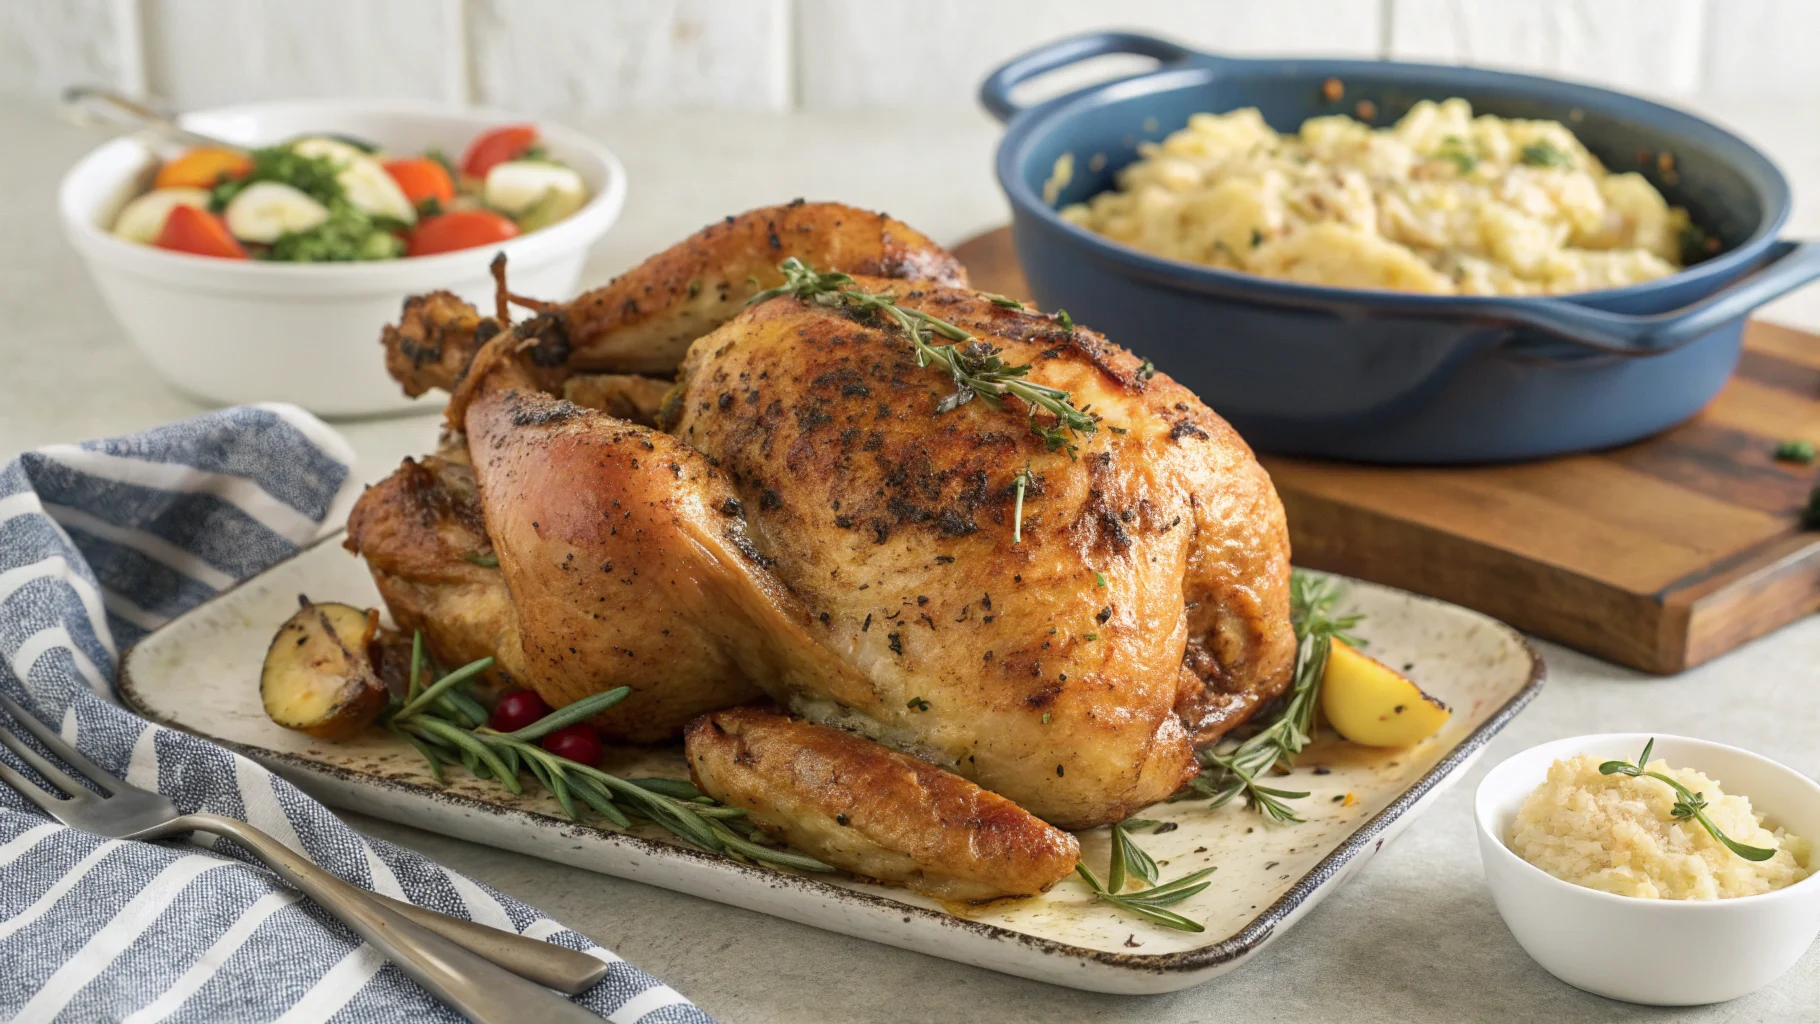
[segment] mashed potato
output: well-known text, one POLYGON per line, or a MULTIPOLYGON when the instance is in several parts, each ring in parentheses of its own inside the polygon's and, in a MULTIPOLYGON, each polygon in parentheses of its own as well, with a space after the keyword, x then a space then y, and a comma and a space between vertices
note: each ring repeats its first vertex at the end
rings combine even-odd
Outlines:
POLYGON ((1728 837, 1741 844, 1778 850, 1772 859, 1753 863, 1731 852, 1695 820, 1675 820, 1670 812, 1678 797, 1670 786, 1654 778, 1599 774, 1600 759, 1583 755, 1552 764, 1546 781, 1529 796, 1518 813, 1508 846, 1525 860, 1566 881, 1620 895, 1648 898, 1709 900, 1757 894, 1783 888, 1807 877, 1808 841, 1764 828, 1746 796, 1722 794, 1717 782, 1692 769, 1672 769, 1659 759, 1644 767, 1669 776, 1707 799, 1706 814, 1728 837))
POLYGON ((1119 172, 1118 188, 1061 210, 1062 217, 1113 239, 1158 255, 1303 283, 1445 294, 1524 295, 1598 290, 1656 279, 1680 270, 1680 245, 1689 220, 1638 173, 1611 174, 1558 122, 1473 117, 1467 101, 1419 102, 1394 127, 1379 130, 1342 115, 1309 119, 1297 135, 1279 136, 1252 107, 1222 115, 1195 114, 1184 129, 1139 148, 1143 158, 1119 172))

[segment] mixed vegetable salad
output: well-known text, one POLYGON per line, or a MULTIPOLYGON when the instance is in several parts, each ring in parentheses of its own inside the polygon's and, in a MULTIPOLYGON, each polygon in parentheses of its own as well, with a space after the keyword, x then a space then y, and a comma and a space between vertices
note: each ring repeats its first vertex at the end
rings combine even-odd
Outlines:
POLYGON ((428 255, 493 244, 554 224, 578 210, 589 197, 578 172, 548 157, 531 125, 509 125, 486 132, 470 143, 457 168, 438 150, 397 158, 360 139, 337 135, 311 136, 248 151, 209 147, 191 149, 161 165, 150 190, 128 202, 114 220, 113 234, 130 241, 201 256, 293 262, 366 261, 428 255))

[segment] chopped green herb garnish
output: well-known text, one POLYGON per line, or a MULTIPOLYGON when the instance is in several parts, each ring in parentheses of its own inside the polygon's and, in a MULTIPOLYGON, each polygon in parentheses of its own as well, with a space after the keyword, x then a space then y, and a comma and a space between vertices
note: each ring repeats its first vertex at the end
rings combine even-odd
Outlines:
POLYGON ((1520 159, 1523 164, 1531 166, 1547 166, 1569 168, 1574 166, 1572 156, 1549 141, 1544 140, 1527 145, 1521 150, 1520 159))
POLYGON ((929 701, 921 697, 916 697, 909 700, 906 705, 909 708, 921 712, 925 712, 929 710, 931 706, 929 701))
POLYGON ((981 296, 987 299, 995 306, 1021 311, 1025 308, 1021 301, 999 294, 981 292, 981 296))
POLYGON ((1101 571, 1095 570, 1094 574, 1096 583, 1096 588, 1104 588, 1108 585, 1106 575, 1101 571))
POLYGON ((220 213, 243 190, 256 182, 269 181, 291 185, 326 206, 329 218, 310 230, 282 235, 263 254, 262 259, 290 262, 331 262, 388 259, 404 255, 405 243, 391 232, 406 225, 370 215, 349 201, 337 177, 338 166, 328 157, 306 157, 285 146, 256 149, 252 153, 253 170, 244 177, 220 182, 210 193, 210 210, 220 213))
POLYGON ((286 146, 255 149, 251 152, 252 170, 243 177, 222 181, 211 190, 209 207, 212 212, 222 212, 233 198, 250 185, 263 181, 273 181, 291 185, 326 205, 346 197, 337 175, 337 164, 325 157, 308 157, 297 154, 286 146))
POLYGON ((1154 377, 1157 372, 1155 365, 1151 360, 1146 359, 1142 361, 1137 372, 1137 376, 1139 380, 1148 380, 1154 377))
POLYGON ((1479 162, 1479 157, 1468 149, 1466 140, 1454 135, 1444 137, 1442 146, 1436 151, 1435 158, 1454 163, 1458 172, 1463 175, 1469 173, 1476 168, 1479 162))
POLYGON ((1074 323, 1069 313, 1064 309, 1058 309, 1055 315, 1057 321, 1065 331, 1072 332, 1075 327, 1074 323))
POLYGON ((1802 439, 1790 439, 1779 442, 1774 451, 1775 460, 1809 464, 1816 460, 1816 449, 1813 442, 1802 439))
POLYGON ((1697 225, 1690 223, 1680 229, 1677 238, 1681 260, 1684 265, 1693 265, 1718 252, 1720 242, 1697 225))
POLYGON ((332 262, 378 260, 403 256, 405 249, 405 242, 383 226, 386 222, 367 214, 343 198, 329 202, 329 219, 307 231, 282 235, 273 244, 264 257, 269 260, 292 262, 332 262))

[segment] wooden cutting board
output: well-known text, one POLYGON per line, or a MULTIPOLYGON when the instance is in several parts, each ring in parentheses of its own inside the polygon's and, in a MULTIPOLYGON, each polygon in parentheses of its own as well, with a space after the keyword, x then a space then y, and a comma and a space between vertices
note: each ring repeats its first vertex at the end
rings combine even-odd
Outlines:
MULTIPOLYGON (((1820 336, 1755 321, 1747 329, 1742 364, 1719 396, 1694 420, 1646 441, 1609 451, 1522 464, 1472 468, 1380 467, 1262 456, 1286 507, 1296 563, 1380 582, 1478 609, 1545 638, 1647 671, 1670 674, 1701 663, 1820 608, 1820 532, 1801 530, 1800 517, 1820 468, 1775 461, 1775 444, 1790 437, 1820 441, 1820 336)), ((1006 227, 956 248, 978 288, 1021 297, 1029 294, 1006 227)))

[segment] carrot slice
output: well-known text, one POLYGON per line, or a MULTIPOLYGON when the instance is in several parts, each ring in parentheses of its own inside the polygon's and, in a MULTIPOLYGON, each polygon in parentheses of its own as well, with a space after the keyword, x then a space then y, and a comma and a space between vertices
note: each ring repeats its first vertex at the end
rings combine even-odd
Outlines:
POLYGON ((252 161, 246 154, 220 148, 202 147, 187 152, 163 165, 155 177, 154 188, 189 187, 210 189, 224 179, 237 179, 251 172, 253 166, 252 161))

